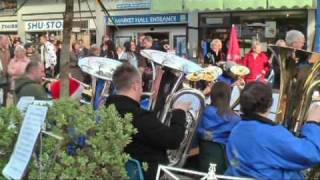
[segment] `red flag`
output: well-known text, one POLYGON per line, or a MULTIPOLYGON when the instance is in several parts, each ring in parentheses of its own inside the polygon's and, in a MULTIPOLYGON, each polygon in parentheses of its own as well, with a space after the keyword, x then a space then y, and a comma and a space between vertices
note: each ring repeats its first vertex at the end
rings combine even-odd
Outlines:
MULTIPOLYGON (((79 91, 81 91, 81 85, 79 81, 73 78, 69 78, 70 89, 69 90, 69 94, 72 98, 73 95, 74 97, 80 93, 79 91)), ((50 87, 51 93, 53 99, 59 99, 60 97, 60 80, 58 80, 56 81, 52 83, 51 83, 50 87)))
POLYGON ((237 31, 235 26, 233 24, 232 27, 230 35, 228 50, 227 57, 227 61, 233 61, 239 64, 241 59, 240 50, 237 35, 237 31))

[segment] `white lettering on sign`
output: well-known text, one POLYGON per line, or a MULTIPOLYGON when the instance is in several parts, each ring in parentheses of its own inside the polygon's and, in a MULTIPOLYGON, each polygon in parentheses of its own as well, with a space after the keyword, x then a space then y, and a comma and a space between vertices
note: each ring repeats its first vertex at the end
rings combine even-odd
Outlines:
POLYGON ((45 31, 49 30, 54 31, 59 31, 63 30, 63 20, 49 20, 47 21, 27 21, 25 24, 25 30, 28 31, 45 31))
POLYGON ((17 22, 0 22, 0 32, 5 32, 14 31, 18 31, 18 26, 17 22))

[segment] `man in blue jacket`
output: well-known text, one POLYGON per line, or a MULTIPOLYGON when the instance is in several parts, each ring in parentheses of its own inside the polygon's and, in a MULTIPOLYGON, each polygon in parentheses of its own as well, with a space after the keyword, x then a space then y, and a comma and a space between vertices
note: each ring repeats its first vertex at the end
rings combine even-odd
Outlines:
POLYGON ((320 105, 316 104, 311 105, 305 124, 301 127, 301 136, 297 137, 281 125, 276 124, 267 118, 268 113, 272 104, 272 90, 269 85, 259 82, 252 82, 247 85, 242 92, 240 98, 241 111, 243 112, 242 120, 235 126, 230 135, 227 147, 227 153, 229 166, 225 174, 235 176, 239 176, 252 177, 258 179, 305 179, 300 171, 312 167, 320 162, 320 105))

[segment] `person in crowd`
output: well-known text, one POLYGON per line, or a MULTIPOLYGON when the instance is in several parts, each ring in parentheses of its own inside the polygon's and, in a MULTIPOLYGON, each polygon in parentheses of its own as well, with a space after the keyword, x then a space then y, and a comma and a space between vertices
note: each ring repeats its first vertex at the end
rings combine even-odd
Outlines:
POLYGON ((252 44, 252 48, 249 53, 248 52, 242 60, 242 64, 250 69, 250 74, 245 77, 245 81, 248 82, 259 80, 262 81, 266 81, 266 77, 269 72, 269 69, 270 67, 267 55, 263 52, 262 51, 262 46, 260 42, 256 41, 255 40, 252 44))
POLYGON ((243 115, 241 116, 242 120, 234 127, 229 137, 226 150, 229 164, 226 175, 250 177, 257 179, 305 179, 300 171, 309 168, 320 163, 320 139, 319 135, 320 131, 320 106, 317 104, 312 104, 307 117, 306 122, 301 129, 301 137, 294 136, 289 130, 267 118, 272 104, 272 90, 271 86, 262 82, 251 82, 245 86, 241 93, 240 98, 240 104, 243 115))
POLYGON ((57 63, 57 58, 55 48, 53 44, 47 40, 47 39, 46 35, 42 35, 40 38, 40 44, 41 42, 40 50, 41 60, 44 64, 45 66, 46 76, 49 77, 54 77, 54 69, 57 63))
POLYGON ((12 41, 14 49, 18 46, 22 46, 23 44, 23 42, 22 42, 20 37, 14 37, 13 39, 13 43, 12 41))
POLYGON ((115 45, 111 39, 104 38, 104 40, 101 45, 100 47, 101 51, 101 52, 100 56, 103 57, 114 59, 118 59, 118 55, 117 54, 115 45))
POLYGON ((88 52, 88 56, 94 56, 99 57, 101 53, 101 49, 97 46, 99 45, 94 44, 92 45, 91 46, 88 52))
POLYGON ((305 44, 305 37, 303 33, 297 30, 291 30, 287 32, 285 40, 286 40, 286 42, 287 46, 297 49, 303 49, 303 48, 305 44))
POLYGON ((148 162, 148 169, 144 175, 145 179, 155 179, 158 164, 164 164, 168 163, 166 151, 168 149, 177 149, 184 137, 186 118, 185 111, 191 109, 191 104, 187 103, 176 103, 173 108, 171 120, 171 125, 167 126, 161 123, 157 117, 156 113, 148 111, 142 109, 139 104, 142 93, 142 81, 141 76, 138 70, 130 64, 124 63, 116 69, 113 75, 112 79, 118 95, 112 95, 107 99, 106 106, 114 104, 118 112, 123 116, 128 113, 133 114, 133 120, 132 122, 134 126, 139 132, 132 137, 132 142, 125 147, 125 152, 130 154, 132 158, 137 159, 140 163, 144 162, 148 162))
POLYGON ((139 53, 140 50, 144 49, 143 43, 145 36, 144 34, 143 34, 139 36, 137 47, 137 52, 139 53))
POLYGON ((128 41, 124 43, 124 48, 125 48, 124 52, 120 58, 120 60, 124 60, 129 62, 132 65, 137 68, 138 68, 138 61, 136 53, 136 45, 134 41, 128 41))
POLYGON ((210 163, 214 163, 217 165, 216 170, 216 174, 223 174, 227 167, 227 162, 225 154, 225 145, 228 141, 229 134, 233 128, 240 120, 240 116, 236 115, 230 107, 231 90, 230 86, 223 82, 216 82, 213 86, 210 93, 211 99, 211 104, 205 108, 203 115, 197 130, 200 139, 199 144, 199 167, 202 172, 207 172, 210 163))
MULTIPOLYGON (((152 75, 152 70, 151 65, 146 58, 142 57, 139 60, 139 70, 143 72, 142 76, 143 80, 143 91, 146 92, 150 91, 151 87, 152 75)), ((143 49, 154 49, 154 41, 152 37, 150 36, 145 36, 143 40, 143 49)))
POLYGON ((7 95, 9 91, 8 78, 9 78, 8 71, 8 65, 10 61, 11 57, 10 49, 9 47, 10 43, 9 38, 7 35, 0 35, 0 52, 1 70, 0 75, 1 84, 3 91, 2 103, 5 107, 6 103, 7 95))
POLYGON ((160 43, 160 51, 167 52, 171 51, 170 50, 169 40, 167 39, 163 39, 165 40, 160 41, 159 45, 160 43))
POLYGON ((2 70, 2 75, 6 77, 8 76, 8 71, 7 73, 8 65, 9 63, 11 58, 10 57, 9 42, 10 44, 8 36, 4 35, 0 35, 0 59, 2 64, 3 72, 2 70))
MULTIPOLYGON (((14 58, 10 60, 8 67, 8 73, 13 81, 10 83, 13 83, 18 77, 22 76, 25 72, 26 67, 30 61, 30 60, 26 55, 26 51, 23 46, 17 45, 19 46, 16 46, 14 54, 15 54, 14 58)), ((12 85, 11 87, 13 87, 12 85)))
POLYGON ((296 110, 295 112, 296 105, 302 97, 304 93, 295 93, 298 92, 303 92, 304 84, 310 71, 313 65, 308 62, 309 58, 309 54, 304 52, 305 38, 305 37, 303 33, 297 30, 291 30, 286 33, 286 38, 285 38, 287 46, 295 49, 293 53, 285 60, 288 60, 292 62, 295 62, 295 66, 296 70, 293 72, 289 72, 291 73, 288 78, 291 78, 287 81, 291 83, 289 83, 288 89, 294 89, 294 91, 289 91, 288 96, 288 101, 291 103, 287 107, 288 114, 293 115, 284 120, 284 125, 290 129, 294 128, 292 123, 293 121, 292 117, 298 112, 296 110))
POLYGON ((16 80, 15 88, 15 92, 17 99, 17 103, 21 97, 26 96, 31 96, 35 97, 36 100, 47 100, 48 98, 46 92, 44 88, 41 84, 42 80, 45 76, 45 69, 43 64, 40 60, 39 58, 37 59, 31 59, 31 60, 27 66, 25 72, 25 74, 16 80))
POLYGON ((153 41, 154 41, 152 37, 150 36, 145 36, 143 40, 143 45, 144 49, 154 49, 154 46, 153 41))
POLYGON ((83 73, 78 65, 78 63, 80 52, 80 46, 79 42, 74 42, 72 45, 72 49, 70 55, 70 57, 69 70, 72 77, 82 82, 83 82, 84 78, 83 73))
POLYGON ((221 63, 226 61, 226 57, 224 53, 222 51, 222 44, 221 40, 217 39, 213 39, 210 44, 210 48, 209 52, 205 55, 204 62, 205 64, 212 65, 220 65, 221 63))
POLYGON ((118 46, 116 49, 117 54, 119 58, 120 61, 121 59, 121 58, 125 51, 124 47, 118 46))
MULTIPOLYGON (((275 52, 271 54, 269 62, 272 66, 272 70, 274 71, 273 86, 273 88, 278 89, 280 88, 280 66, 278 58, 280 58, 275 56, 279 56, 279 52, 275 52)), ((282 39, 280 39, 276 41, 275 45, 278 46, 282 47, 286 47, 286 42, 282 39)))
POLYGON ((77 42, 79 42, 79 58, 87 57, 89 53, 89 50, 86 48, 82 39, 81 39, 77 42))
POLYGON ((26 51, 26 55, 29 59, 36 55, 36 52, 34 47, 32 43, 26 43, 25 42, 24 47, 26 51))
POLYGON ((55 74, 55 78, 60 72, 60 64, 61 56, 62 42, 60 40, 56 40, 54 45, 55 47, 55 51, 57 59, 57 63, 54 69, 55 74))

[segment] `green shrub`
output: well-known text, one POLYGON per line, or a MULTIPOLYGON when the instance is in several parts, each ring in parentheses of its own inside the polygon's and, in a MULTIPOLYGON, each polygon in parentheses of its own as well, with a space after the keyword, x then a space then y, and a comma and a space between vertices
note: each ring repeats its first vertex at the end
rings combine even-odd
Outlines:
POLYGON ((60 141, 43 133, 41 140, 37 144, 36 152, 29 165, 28 178, 35 179, 39 178, 39 168, 42 168, 41 179, 95 179, 99 178, 104 179, 126 179, 125 162, 129 159, 129 155, 123 152, 124 147, 131 142, 131 137, 136 131, 131 123, 132 115, 127 115, 123 118, 120 117, 114 106, 107 107, 95 112, 90 105, 81 105, 76 101, 69 99, 63 99, 53 103, 53 107, 49 107, 46 122, 47 131, 64 138, 60 141), (40 151, 40 142, 42 142, 42 148, 40 151), (83 137, 85 137, 85 145, 83 142, 83 137))
MULTIPOLYGON (((0 169, 0 173, 9 160, 12 151, 14 147, 14 144, 18 134, 22 117, 19 111, 16 107, 10 106, 12 107, 4 108, 0 108, 0 169)), ((2 179, 1 176, 0 174, 0 179, 2 179)))

